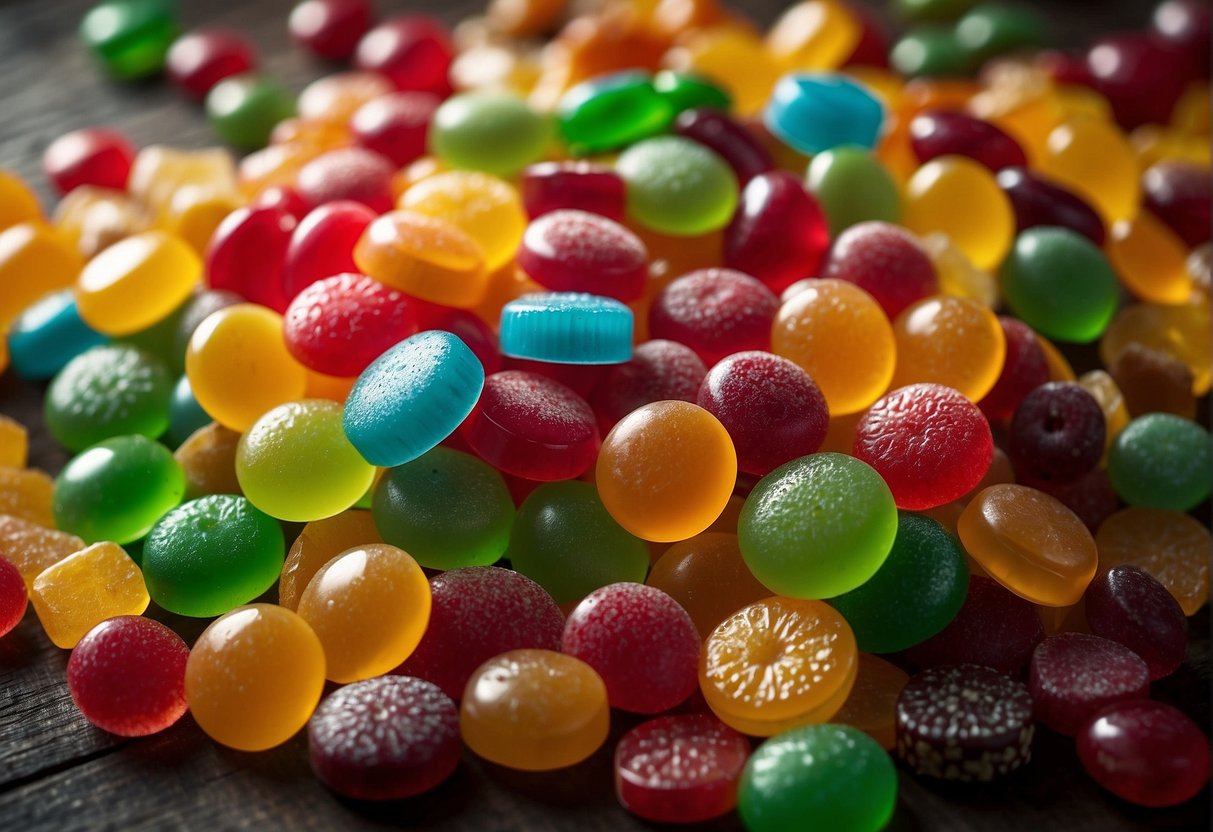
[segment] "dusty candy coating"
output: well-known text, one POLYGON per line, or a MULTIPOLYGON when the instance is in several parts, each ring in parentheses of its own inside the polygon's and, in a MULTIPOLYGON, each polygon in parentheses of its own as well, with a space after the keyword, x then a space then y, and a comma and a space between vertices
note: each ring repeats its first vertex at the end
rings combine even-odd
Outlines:
POLYGON ((393 800, 412 796, 433 789, 453 772, 461 756, 458 710, 451 698, 430 682, 405 676, 382 676, 344 686, 324 700, 308 722, 309 755, 313 771, 326 786, 344 796, 362 800, 393 800))
POLYGON ((1015 411, 1010 427, 1008 452, 1020 481, 1030 485, 1038 481, 1060 483, 1072 482, 1095 467, 1103 456, 1105 446, 1106 424, 1104 414, 1095 398, 1078 384, 1070 382, 1051 382, 1037 388, 1026 396, 1015 411))
POLYGON ((938 291, 938 280, 935 267, 922 245, 910 231, 891 223, 872 221, 854 225, 842 233, 835 242, 821 274, 822 278, 844 280, 855 284, 873 296, 891 319, 911 304, 938 291))
POLYGON ((771 344, 771 325, 780 304, 770 289, 748 275, 731 269, 712 268, 697 270, 674 280, 655 298, 649 312, 649 326, 652 337, 676 341, 692 348, 707 365, 714 364, 730 354, 745 350, 766 350, 771 344))
POLYGON ((554 291, 587 292, 629 302, 643 295, 648 276, 648 252, 642 240, 622 225, 603 216, 576 210, 560 210, 547 213, 531 222, 527 228, 517 255, 518 266, 537 282, 554 291))
POLYGON ((75 645, 67 666, 67 681, 73 701, 91 723, 111 733, 126 737, 144 736, 166 729, 186 712, 185 674, 189 650, 180 636, 159 622, 135 614, 107 619, 93 628, 75 645))
POLYGON ((1148 667, 1151 680, 1162 678, 1174 672, 1183 661, 1188 639, 1188 625, 1181 607, 1167 589, 1147 572, 1135 566, 1122 565, 1111 568, 1097 576, 1084 595, 1086 619, 1093 633, 1124 645, 1143 659, 1148 667))
POLYGON ((628 362, 611 367, 598 386, 591 401, 598 418, 600 431, 604 435, 619 421, 639 407, 658 401, 675 400, 694 402, 707 370, 703 362, 691 348, 675 341, 652 339, 636 346, 632 358, 628 362))
POLYGON ((986 667, 964 664, 926 670, 911 679, 899 697, 897 707, 897 753, 915 773, 940 779, 967 782, 986 782, 1007 774, 1029 761, 1034 730, 1031 694, 1022 683, 986 667))
POLYGON ((0 638, 10 632, 21 622, 28 605, 28 594, 25 583, 17 567, 5 558, 0 555, 0 638))
POLYGON ((1035 704, 1035 716, 1043 724, 1062 734, 1074 735, 1095 711, 1112 702, 1148 698, 1150 677, 1146 663, 1128 648, 1108 639, 1082 633, 1066 632, 1049 637, 1036 647, 1030 665, 1029 687, 1035 704))

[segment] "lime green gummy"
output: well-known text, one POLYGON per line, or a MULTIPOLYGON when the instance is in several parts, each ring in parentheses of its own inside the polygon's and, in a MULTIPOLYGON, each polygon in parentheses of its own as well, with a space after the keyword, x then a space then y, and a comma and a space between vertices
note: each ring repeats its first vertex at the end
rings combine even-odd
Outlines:
POLYGON ((510 176, 543 157, 554 131, 550 119, 535 112, 522 99, 507 93, 495 91, 476 91, 458 94, 446 100, 434 114, 428 134, 429 149, 443 161, 455 168, 477 170, 504 176, 510 176))
POLYGON ((807 186, 819 201, 828 221, 831 237, 835 237, 850 226, 866 221, 898 222, 901 215, 900 193, 897 185, 886 168, 865 149, 853 145, 839 147, 817 154, 810 163, 807 173, 807 186))
POLYGON ((640 223, 656 231, 676 236, 696 236, 724 227, 732 217, 738 198, 738 184, 734 172, 720 156, 697 142, 678 136, 664 136, 637 142, 621 154, 617 162, 617 170, 627 184, 628 212, 640 223))
POLYGON ((294 97, 275 80, 253 73, 245 73, 224 79, 214 86, 206 96, 206 110, 212 129, 224 141, 240 149, 257 149, 266 145, 273 129, 278 123, 296 114, 294 97))
POLYGON ((163 68, 167 51, 179 31, 174 17, 175 5, 171 0, 108 0, 93 7, 84 17, 80 26, 80 37, 97 58, 109 75, 120 80, 132 80, 156 74, 163 68))
POLYGON ((1108 459, 1108 473, 1114 489, 1128 504, 1187 512, 1209 497, 1211 485, 1210 472, 1213 467, 1213 442, 1208 431, 1195 422, 1168 413, 1150 413, 1134 419, 1119 433, 1110 449, 1108 459))

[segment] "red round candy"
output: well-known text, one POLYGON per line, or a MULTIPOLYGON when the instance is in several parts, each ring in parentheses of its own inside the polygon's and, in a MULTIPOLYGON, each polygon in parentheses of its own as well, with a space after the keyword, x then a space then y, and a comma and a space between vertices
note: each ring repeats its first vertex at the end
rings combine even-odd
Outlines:
POLYGON ((186 712, 185 673, 189 650, 183 640, 164 624, 141 616, 120 616, 103 621, 88 632, 72 650, 67 669, 69 691, 75 704, 91 723, 111 733, 129 737, 145 736, 167 729, 186 712))
POLYGON ((235 292, 250 302, 261 304, 279 312, 285 310, 288 300, 284 287, 284 260, 297 224, 294 216, 279 208, 271 207, 244 207, 233 211, 221 222, 211 238, 205 257, 207 284, 212 288, 235 292))
POLYGON ((856 4, 849 7, 862 28, 859 40, 849 58, 843 63, 843 67, 858 66, 867 66, 885 69, 889 67, 890 40, 881 17, 867 6, 856 4))
POLYGON ((469 678, 484 661, 510 650, 528 648, 558 650, 565 619, 556 603, 546 591, 531 579, 509 569, 487 566, 456 568, 433 576, 430 580, 432 602, 430 619, 423 638, 414 652, 394 673, 422 678, 434 683, 453 699, 461 698, 469 678))
POLYGON ((443 330, 456 335, 468 346, 481 362, 486 375, 490 375, 503 369, 503 359, 498 347, 496 334, 485 322, 468 310, 456 309, 426 302, 418 299, 410 299, 415 309, 419 331, 430 330, 443 330))
POLYGON ((301 167, 296 179, 296 189, 309 205, 318 206, 337 201, 351 200, 365 205, 377 214, 391 210, 395 200, 390 182, 397 169, 390 160, 378 153, 359 147, 350 147, 327 151, 301 167))
POLYGON ((650 337, 676 341, 690 347, 710 367, 727 355, 740 351, 769 349, 771 327, 779 305, 778 298, 767 286, 750 276, 731 269, 709 268, 694 271, 674 280, 657 295, 649 310, 650 337))
POLYGON ((255 47, 240 32, 227 29, 214 28, 196 30, 180 37, 174 41, 166 56, 165 69, 168 77, 188 95, 199 100, 204 99, 211 88, 225 78, 252 70, 256 65, 255 47))
POLYGON ((398 167, 405 167, 426 153, 426 139, 430 121, 441 100, 430 92, 391 92, 367 102, 354 112, 349 124, 352 137, 357 145, 390 159, 398 167))
POLYGON ((698 392, 697 404, 712 413, 724 426, 735 446, 739 470, 762 477, 787 461, 816 452, 824 440, 829 420, 827 403, 815 382, 803 369, 788 359, 761 351, 748 351, 726 356, 709 371, 698 392))
POLYGON ((1119 124, 1127 130, 1148 123, 1167 123, 1177 101, 1190 77, 1191 70, 1182 54, 1144 33, 1130 33, 1102 38, 1091 46, 1087 54, 1087 64, 1094 89, 1106 97, 1119 124))
POLYGON ((1209 241, 1213 224, 1213 189, 1210 184, 1208 168, 1184 160, 1172 159, 1156 163, 1145 171, 1142 181, 1146 207, 1173 230, 1191 248, 1209 241))
POLYGON ((254 207, 261 207, 278 209, 292 215, 297 221, 302 220, 309 210, 309 206, 292 186, 274 186, 262 190, 250 204, 254 207))
POLYGON ((943 505, 969 493, 984 477, 993 459, 993 440, 988 421, 978 408, 959 392, 943 385, 922 383, 900 388, 880 399, 863 415, 856 428, 854 455, 874 468, 886 481, 899 508, 919 511, 943 505))
POLYGON ((677 117, 675 124, 675 132, 713 150, 729 164, 743 187, 756 177, 775 170, 776 166, 771 154, 755 135, 725 113, 709 108, 686 110, 677 117))
POLYGON ((977 575, 971 575, 966 599, 955 619, 944 630, 906 651, 906 656, 920 667, 968 663, 987 666, 1009 674, 1018 674, 1028 661, 1034 649, 1044 638, 1044 629, 1035 605, 1009 591, 992 579, 977 575))
POLYGON ((659 589, 642 584, 625 582, 607 585, 592 592, 577 605, 566 622, 561 643, 561 651, 584 661, 596 670, 605 682, 610 706, 631 712, 653 714, 668 710, 685 701, 698 686, 700 639, 691 617, 673 598, 659 589))
POLYGON ((288 19, 288 29, 294 41, 318 56, 335 60, 348 59, 372 23, 372 10, 370 0, 304 0, 293 9, 288 19))
POLYGON ((538 284, 555 291, 582 292, 611 297, 627 303, 643 295, 648 276, 648 252, 640 238, 619 223, 595 214, 577 210, 560 210, 548 213, 530 222, 517 253, 517 265, 538 284))
POLYGON ((345 200, 326 204, 312 210, 299 222, 290 238, 283 267, 284 290, 289 300, 312 283, 335 274, 360 271, 353 258, 353 249, 366 227, 376 216, 374 211, 361 203, 345 200))
POLYGON ((700 386, 707 373, 707 367, 689 347, 674 341, 655 339, 637 345, 629 362, 610 367, 601 381, 591 402, 597 415, 600 432, 604 435, 622 418, 638 408, 657 401, 676 400, 696 403, 700 386))
POLYGON ((358 800, 397 800, 430 791, 452 774, 461 757, 458 707, 439 687, 423 679, 391 675, 364 680, 339 688, 321 703, 307 724, 310 764, 318 779, 335 792, 358 800))
POLYGON ((295 358, 310 369, 330 376, 351 377, 359 374, 385 351, 417 331, 415 316, 406 295, 364 275, 347 273, 326 278, 311 285, 293 299, 285 313, 283 323, 284 338, 288 349, 295 358))
POLYGON ((528 216, 533 219, 556 210, 573 209, 599 215, 618 222, 624 221, 626 206, 626 186, 621 176, 612 168, 586 161, 539 162, 526 168, 521 176, 520 193, 528 216))
POLYGON ((1043 482, 1060 483, 1073 482, 1096 467, 1105 453, 1106 422, 1102 407, 1088 391, 1075 382, 1050 382, 1036 388, 1024 398, 1015 411, 1008 434, 1008 452, 1018 482, 1035 486, 1043 482))
POLYGON ((501 363, 502 369, 519 371, 539 375, 552 380, 570 389, 578 395, 587 400, 600 385, 607 372, 613 365, 580 365, 541 361, 508 356, 503 356, 501 363))
POLYGON ((1074 736, 1092 714, 1108 704, 1119 701, 1148 698, 1150 678, 1146 663, 1131 650, 1116 642, 1095 635, 1067 632, 1046 638, 1034 650, 1030 664, 1029 686, 1035 705, 1035 716, 1039 722, 1062 734, 1074 736))
POLYGON ((42 162, 45 176, 60 194, 66 194, 78 186, 87 185, 118 190, 125 190, 136 151, 135 145, 122 133, 112 128, 94 127, 69 132, 55 139, 44 152, 42 162))
POLYGON ((1085 56, 1057 50, 1046 50, 1037 54, 1033 61, 1034 65, 1041 68, 1056 84, 1091 86, 1093 82, 1087 65, 1085 56))
POLYGON ((1088 774, 1103 787, 1124 800, 1148 807, 1161 807, 1179 804, 1199 794, 1209 779, 1210 759, 1209 742, 1199 725, 1180 711, 1164 703, 1145 700, 1113 704, 1095 715, 1078 734, 1078 756, 1088 774))
POLYGON ((1150 574, 1135 566, 1121 565, 1097 575, 1084 594, 1086 618, 1092 633, 1122 644, 1140 656, 1148 667, 1151 680, 1162 678, 1174 672, 1184 660, 1188 637, 1188 623, 1179 604, 1169 591, 1150 574))
POLYGON ((661 717, 642 723, 624 734, 616 747, 614 760, 616 793, 622 806, 636 816, 661 823, 693 823, 707 821, 731 812, 736 805, 738 781, 750 753, 750 743, 745 737, 708 714, 684 714, 661 717))
POLYGON ((960 112, 950 111, 927 111, 916 116, 909 122, 910 145, 919 162, 924 164, 943 155, 957 155, 971 158, 994 172, 1010 166, 1024 167, 1028 164, 1025 153, 1017 141, 995 125, 960 112))
POLYGON ((583 398, 567 387, 544 376, 515 370, 506 370, 487 377, 477 405, 461 426, 462 437, 483 459, 504 472, 534 480, 551 481, 574 478, 581 475, 594 463, 600 440, 593 411, 583 398))
POLYGON ((12 631, 22 620, 28 605, 28 593, 26 585, 17 568, 8 560, 0 555, 0 638, 12 631))
POLYGON ((445 29, 435 20, 422 16, 400 16, 383 22, 365 34, 358 43, 354 55, 354 64, 357 69, 379 72, 388 77, 399 90, 426 91, 445 96, 451 90, 447 75, 453 56, 453 48, 445 29))
POLYGON ((806 189, 802 178, 785 171, 772 171, 755 176, 744 188, 734 216, 724 233, 724 266, 752 276, 777 293, 798 280, 815 276, 829 243, 827 220, 815 197, 806 189))
POLYGON ((821 276, 851 282, 871 294, 891 320, 912 303, 938 292, 938 278, 933 262, 916 238, 902 227, 879 221, 868 221, 851 226, 836 239, 821 276))
POLYGON ((1106 237, 1106 230, 1102 219, 1088 203, 1070 191, 1040 177, 1024 168, 1005 168, 996 175, 997 183, 1010 200, 1016 217, 1017 233, 1029 228, 1041 226, 1060 226, 1086 237, 1098 247, 1102 247, 1106 237))
POLYGON ((1037 387, 1048 382, 1050 377, 1047 361, 1035 331, 1018 319, 999 315, 998 321, 1003 332, 1007 350, 1002 370, 996 383, 978 405, 989 421, 994 424, 1004 424, 1009 420, 1023 399, 1037 387))
POLYGON ((1157 39, 1183 54, 1188 69, 1199 77, 1208 78, 1210 70, 1210 54, 1211 10, 1206 0, 1166 0, 1155 9, 1152 21, 1152 33, 1157 39))

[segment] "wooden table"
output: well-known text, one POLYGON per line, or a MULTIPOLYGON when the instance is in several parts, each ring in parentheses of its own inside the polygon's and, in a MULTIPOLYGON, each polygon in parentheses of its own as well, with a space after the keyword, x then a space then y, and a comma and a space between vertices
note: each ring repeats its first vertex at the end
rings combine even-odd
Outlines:
MULTIPOLYGON (((650 828, 618 808, 613 795, 610 756, 614 739, 637 721, 616 713, 612 741, 588 762, 552 774, 523 774, 488 765, 468 754, 453 778, 433 793, 399 804, 361 806, 333 796, 311 776, 302 738, 260 755, 236 752, 211 743, 188 717, 160 736, 126 741, 91 727, 72 705, 63 676, 68 655, 46 640, 32 611, 15 631, 0 642, 0 831, 19 832, 38 830, 291 828, 297 830, 392 827, 468 830, 622 830, 650 828)), ((198 108, 161 80, 123 86, 102 79, 75 37, 75 27, 89 3, 84 0, 19 0, 0 5, 0 164, 43 186, 38 168, 41 152, 54 137, 70 129, 97 124, 121 126, 136 142, 204 146, 214 141, 198 108)), ((1145 811, 1111 798, 1081 772, 1071 741, 1041 729, 1028 770, 994 786, 974 789, 946 788, 903 775, 893 829, 1088 830, 1205 827, 1209 793, 1171 811, 1145 811)), ((289 1, 210 0, 183 5, 186 27, 212 23, 243 29, 260 47, 266 69, 296 89, 329 70, 289 46, 284 26, 289 1)), ((1156 697, 1176 704, 1207 726, 1209 719, 1208 610, 1195 618, 1188 660, 1179 672, 1155 686, 1156 697)), ((43 386, 20 383, 9 373, 0 380, 0 411, 32 427, 31 464, 56 472, 68 458, 48 437, 39 417, 43 386)), ((1085 30, 1141 24, 1148 11, 1136 0, 1087 0, 1051 6, 1062 38, 1085 30)), ((421 0, 408 8, 430 8, 450 23, 478 9, 481 0, 421 0)), ((191 642, 206 624, 152 610, 149 614, 168 622, 191 642)), ((769 22, 782 3, 763 0, 744 4, 760 22, 769 22)), ((709 827, 735 830, 741 825, 731 816, 709 827)), ((402 11, 406 4, 380 2, 380 6, 402 11)))

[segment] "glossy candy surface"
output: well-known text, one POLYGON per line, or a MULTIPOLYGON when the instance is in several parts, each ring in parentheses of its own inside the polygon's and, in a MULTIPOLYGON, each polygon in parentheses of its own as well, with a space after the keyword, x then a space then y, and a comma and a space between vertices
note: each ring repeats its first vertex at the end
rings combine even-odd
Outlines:
POLYGON ((845 145, 815 154, 809 165, 806 180, 808 189, 817 199, 828 220, 830 235, 836 237, 847 228, 864 221, 896 222, 901 217, 901 199, 898 187, 888 170, 870 153, 862 148, 845 145))
POLYGON ((233 30, 208 28, 195 30, 176 39, 166 55, 165 70, 169 78, 191 97, 203 100, 211 88, 226 78, 253 70, 257 60, 254 46, 240 33, 233 30))
POLYGON ((434 154, 455 168, 480 170, 502 176, 513 175, 540 158, 545 150, 552 131, 549 121, 528 107, 524 101, 507 93, 487 91, 460 93, 446 100, 434 114, 429 134, 429 147, 434 154))
POLYGON ((918 114, 909 124, 910 144, 920 163, 925 163, 942 156, 952 155, 968 157, 996 172, 1008 167, 1027 166, 1027 160, 1023 150, 1013 138, 993 124, 956 111, 936 110, 918 114))
POLYGON ((632 355, 633 315, 629 308, 612 298, 580 293, 552 292, 525 295, 506 304, 501 311, 499 336, 501 353, 512 357, 565 364, 611 364, 627 361, 632 355))
POLYGON ((355 245, 368 225, 376 216, 375 212, 363 204, 349 200, 340 200, 317 207, 301 219, 292 234, 283 261, 283 287, 287 298, 293 298, 309 285, 324 278, 345 273, 355 273, 359 270, 352 257, 355 245))
POLYGON ((1094 397, 1077 384, 1069 382, 1050 382, 1035 389, 1025 397, 1016 410, 1010 426, 1008 451, 1019 481, 1028 484, 1073 482, 1096 466, 1104 454, 1106 429, 1104 414, 1094 397))
POLYGON ((278 586, 279 604, 295 612, 301 595, 316 572, 336 556, 350 549, 367 544, 383 542, 368 511, 351 509, 329 518, 308 523, 291 545, 281 572, 278 586))
POLYGON ((617 170, 627 185, 627 205, 629 215, 646 227, 662 233, 681 236, 692 236, 723 228, 729 221, 738 202, 738 184, 735 174, 720 156, 702 145, 680 136, 665 136, 637 142, 622 153, 616 163, 617 170))
POLYGON ((158 322, 186 300, 201 275, 201 261, 183 240, 166 232, 150 231, 130 237, 109 247, 90 261, 81 272, 76 287, 77 308, 82 319, 97 331, 113 336, 129 335, 158 322))
POLYGON ((233 292, 248 301, 266 306, 277 312, 283 312, 289 299, 284 294, 283 261, 296 224, 295 217, 279 207, 266 206, 240 208, 230 213, 218 225, 207 247, 205 265, 207 285, 213 289, 233 292))
POLYGON ((251 71, 227 77, 212 86, 206 96, 206 111, 211 127, 222 140, 238 148, 249 150, 260 148, 266 144, 274 127, 283 120, 296 114, 295 105, 290 94, 275 80, 251 71))
POLYGON ((885 119, 885 111, 879 100, 864 86, 843 75, 794 73, 782 77, 774 88, 764 114, 764 122, 771 131, 790 146, 803 153, 814 154, 843 145, 855 145, 871 149, 876 143, 885 119))
POLYGON ((1017 233, 1038 226, 1056 226, 1066 228, 1088 239, 1097 246, 1102 246, 1106 237, 1105 221, 1085 201, 1070 191, 1023 167, 1012 167, 999 170, 997 182, 1009 199, 1015 213, 1017 233))
POLYGON ((518 190, 507 181, 484 173, 460 171, 446 171, 429 176, 409 187, 401 196, 397 204, 399 208, 449 222, 463 231, 479 245, 488 271, 495 271, 511 262, 522 240, 527 220, 518 190))
POLYGON ((7 559, 0 556, 0 638, 8 634, 22 621, 28 604, 28 594, 25 582, 16 566, 7 559))
POLYGON ((768 149, 745 127, 724 112, 709 106, 683 111, 675 121, 674 129, 678 134, 694 140, 714 151, 729 164, 743 187, 754 178, 775 168, 775 163, 768 149))
POLYGON ((1162 584, 1137 566, 1114 566, 1097 576, 1084 595, 1086 619, 1093 633, 1126 646, 1146 662, 1151 680, 1162 678, 1175 671, 1183 660, 1187 645, 1187 625, 1182 608, 1162 584))
POLYGON ((1028 683, 1034 702, 1035 717, 1041 723, 1062 734, 1075 735, 1096 711, 1114 702, 1148 698, 1150 676, 1145 662, 1130 649, 1114 641, 1083 633, 1066 632, 1048 637, 1036 647, 1031 660, 1028 683))
POLYGON ((569 89, 559 100, 556 116, 561 135, 575 155, 588 155, 623 147, 666 130, 676 113, 671 102, 657 91, 649 74, 641 71, 624 71, 590 79, 569 89))
POLYGON ((75 188, 86 185, 124 191, 136 149, 128 138, 119 131, 105 128, 87 128, 62 135, 47 147, 42 159, 44 173, 61 194, 66 194, 75 188))
POLYGON ((555 210, 577 210, 599 215, 620 222, 624 219, 626 200, 626 187, 621 177, 610 167, 583 161, 543 162, 528 166, 522 173, 519 188, 528 215, 532 220, 555 210))
POLYGON ((304 0, 293 9, 288 20, 288 28, 293 40, 319 56, 331 59, 344 59, 350 57, 362 37, 370 27, 372 16, 371 4, 365 0, 304 0))
POLYGON ((132 80, 154 75, 163 67, 165 55, 177 32, 173 5, 166 0, 107 0, 94 6, 80 23, 79 35, 107 73, 118 80, 132 80))
POLYGON ((370 99, 352 113, 349 125, 350 132, 357 145, 381 155, 399 167, 413 163, 425 154, 427 133, 430 122, 441 101, 432 93, 411 91, 390 93, 370 99))
POLYGON ((643 294, 648 277, 648 252, 640 238, 612 220, 583 211, 559 210, 548 212, 531 222, 527 228, 517 255, 518 266, 543 287, 560 292, 583 292, 610 297, 625 302, 635 300, 643 294))
POLYGON ((106 341, 105 337, 84 323, 80 317, 72 291, 66 288, 46 295, 26 308, 12 323, 6 339, 14 372, 24 378, 35 379, 50 378, 59 372, 69 361, 85 351, 106 341))
POLYGON ((735 214, 724 233, 724 265, 758 279, 777 293, 799 279, 816 275, 829 243, 827 221, 820 206, 799 178, 783 171, 770 171, 755 176, 745 185, 735 214))
POLYGON ((1107 472, 1117 492, 1128 504, 1180 511, 1190 510, 1209 496, 1210 490, 1209 468, 1213 463, 1213 442, 1208 431, 1196 423, 1171 414, 1151 413, 1133 420, 1118 434, 1109 451, 1107 472))

